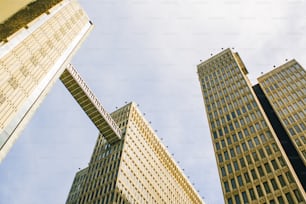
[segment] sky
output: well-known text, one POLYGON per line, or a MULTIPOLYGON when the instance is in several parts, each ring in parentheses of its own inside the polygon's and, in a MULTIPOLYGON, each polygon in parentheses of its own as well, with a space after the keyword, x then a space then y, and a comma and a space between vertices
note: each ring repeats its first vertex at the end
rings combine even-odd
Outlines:
MULTIPOLYGON (((306 4, 305 0, 188 0, 127 0, 123 1, 113 0, 78 0, 96 26, 77 54, 73 57, 72 63, 105 107, 110 112, 130 101, 135 101, 145 116, 169 150, 204 199, 207 204, 215 204, 224 203, 208 125, 196 69, 196 65, 225 48, 232 48, 239 53, 249 72, 249 77, 253 84, 259 76, 284 63, 286 59, 295 58, 302 66, 306 67, 306 4)), ((59 80, 44 101, 0 166, 0 204, 50 204, 64 203, 68 194, 75 174, 79 168, 87 167, 97 137, 98 131, 59 80)))

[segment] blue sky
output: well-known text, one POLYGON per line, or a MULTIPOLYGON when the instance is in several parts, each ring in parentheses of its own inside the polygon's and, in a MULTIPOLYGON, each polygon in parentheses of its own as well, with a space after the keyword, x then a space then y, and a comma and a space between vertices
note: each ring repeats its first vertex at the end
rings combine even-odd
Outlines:
MULTIPOLYGON (((74 58, 72 62, 105 107, 110 112, 130 101, 134 101, 140 105, 140 109, 145 115, 163 141, 202 196, 207 204, 215 204, 224 203, 202 98, 195 65, 208 58, 213 54, 220 52, 221 48, 234 47, 241 57, 250 73, 249 76, 253 84, 261 72, 267 72, 275 66, 281 65, 287 59, 296 58, 305 68, 306 64, 306 25, 305 16, 306 4, 305 0, 283 0, 279 1, 221 0, 214 1, 202 0, 130 0, 124 1, 108 0, 79 1, 95 24, 95 28, 74 58)), ((75 174, 79 169, 87 166, 98 134, 97 130, 62 84, 58 81, 0 166, 0 203, 19 204, 64 203, 66 199, 75 174)))

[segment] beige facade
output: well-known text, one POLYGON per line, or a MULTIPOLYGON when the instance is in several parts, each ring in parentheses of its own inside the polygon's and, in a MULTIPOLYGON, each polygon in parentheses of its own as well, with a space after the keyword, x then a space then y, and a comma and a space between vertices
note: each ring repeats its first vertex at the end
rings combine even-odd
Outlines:
POLYGON ((285 64, 273 70, 258 78, 259 83, 260 87, 261 87, 282 124, 303 161, 306 167, 306 73, 302 66, 295 60, 291 60, 285 64))
POLYGON ((59 77, 64 70, 72 55, 77 49, 88 33, 91 29, 92 25, 84 11, 76 1, 72 0, 64 0, 59 3, 27 24, 27 25, 19 30, 4 41, 0 42, 0 139, 0 162, 15 140, 53 84, 59 77))
POLYGON ((223 192, 225 203, 305 203, 305 192, 276 135, 253 90, 250 82, 246 75, 248 72, 238 54, 227 49, 198 65, 198 73, 208 119, 223 192))
MULTIPOLYGON (((123 136, 122 140, 114 144, 110 145, 102 135, 99 136, 88 168, 86 178, 81 186, 78 199, 76 197, 75 184, 73 184, 66 203, 141 203, 180 203, 184 204, 193 203, 204 203, 199 195, 178 166, 148 123, 144 118, 138 109, 136 103, 130 103, 111 114, 123 132, 123 136)), ((75 179, 79 176, 79 172, 75 179)))

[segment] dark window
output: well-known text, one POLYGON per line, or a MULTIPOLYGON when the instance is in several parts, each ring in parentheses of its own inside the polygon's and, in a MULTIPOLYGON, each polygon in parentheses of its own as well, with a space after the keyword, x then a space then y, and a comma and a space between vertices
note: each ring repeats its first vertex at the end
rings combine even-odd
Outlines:
POLYGON ((278 188, 277 184, 275 180, 276 179, 271 179, 271 182, 274 190, 277 190, 278 188))
POLYGON ((233 189, 236 189, 236 183, 234 178, 232 179, 231 180, 231 184, 233 189))
POLYGON ((240 200, 239 195, 235 195, 235 198, 236 204, 240 204, 240 200))
POLYGON ((254 180, 257 179, 257 175, 254 169, 252 169, 251 172, 252 176, 254 180))
POLYGON ((271 169, 269 164, 267 163, 264 164, 264 165, 267 172, 267 173, 271 173, 271 169))
POLYGON ((269 194, 271 192, 269 186, 267 182, 265 182, 263 183, 266 193, 269 194))
POLYGON ((247 204, 248 203, 248 199, 246 193, 247 192, 242 192, 243 202, 243 203, 247 204))
POLYGON ((255 200, 256 198, 253 188, 250 188, 249 190, 250 196, 252 200, 255 200))
POLYGON ((237 178, 238 180, 239 186, 243 186, 243 181, 241 176, 240 174, 237 178))
POLYGON ((286 184, 284 180, 282 175, 279 175, 278 178, 280 183, 282 187, 286 186, 286 184))
POLYGON ((293 199, 292 198, 290 193, 289 192, 285 194, 286 197, 288 201, 288 203, 294 203, 293 199))
POLYGON ((279 204, 285 204, 283 199, 282 196, 279 196, 278 198, 279 204))
POLYGON ((224 185, 226 192, 230 192, 230 188, 229 187, 228 182, 224 182, 224 185))
POLYGON ((250 181, 250 178, 248 172, 244 173, 244 176, 247 183, 251 182, 250 181))
POLYGON ((263 196, 263 193, 261 188, 260 185, 257 185, 256 188, 257 192, 259 196, 259 197, 263 196))

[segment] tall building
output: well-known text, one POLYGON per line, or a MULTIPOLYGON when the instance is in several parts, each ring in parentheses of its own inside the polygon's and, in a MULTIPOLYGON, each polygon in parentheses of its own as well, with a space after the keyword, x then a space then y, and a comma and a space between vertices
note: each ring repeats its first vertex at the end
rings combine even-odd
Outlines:
POLYGON ((204 203, 199 195, 178 166, 148 123, 144 118, 138 109, 136 103, 130 103, 110 114, 120 127, 123 134, 121 140, 115 143, 110 144, 101 133, 98 138, 88 167, 78 172, 75 177, 66 204, 99 203, 122 203, 182 203, 187 204, 204 203))
MULTIPOLYGON (((248 72, 238 53, 233 52, 229 49, 227 49, 198 65, 198 73, 203 96, 217 163, 221 183, 224 196, 225 203, 306 203, 305 189, 304 189, 299 176, 297 174, 289 157, 283 147, 276 130, 273 129, 272 122, 270 122, 261 104, 255 87, 253 88, 247 76, 248 72)), ((305 112, 305 104, 300 107, 305 112)), ((301 86, 301 91, 305 87, 301 86)))
MULTIPOLYGON (((75 0, 35 0, 28 4, 26 8, 14 11, 12 16, 4 21, 0 26, 0 127, 0 161, 1 161, 15 141, 20 132, 24 127, 54 83, 62 73, 72 57, 93 26, 89 19, 80 6, 75 0)), ((10 1, 1 1, 1 5, 10 4, 10 1)))

